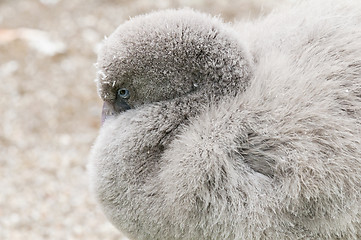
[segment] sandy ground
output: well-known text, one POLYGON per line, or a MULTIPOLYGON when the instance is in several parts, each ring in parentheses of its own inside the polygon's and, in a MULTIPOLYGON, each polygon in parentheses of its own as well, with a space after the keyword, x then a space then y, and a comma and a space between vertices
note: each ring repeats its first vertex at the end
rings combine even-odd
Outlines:
POLYGON ((89 150, 98 133, 101 107, 101 102, 97 95, 94 81, 95 71, 93 64, 96 60, 96 53, 104 36, 108 35, 121 23, 133 16, 152 10, 187 6, 222 16, 228 20, 244 17, 251 18, 262 12, 267 13, 274 5, 282 0, 207 1, 201 0, 163 0, 157 1, 135 0, 76 1, 68 0, 0 0, 0 7, 0 178, 0 240, 45 239, 122 239, 122 235, 106 220, 89 192, 86 167, 89 150))

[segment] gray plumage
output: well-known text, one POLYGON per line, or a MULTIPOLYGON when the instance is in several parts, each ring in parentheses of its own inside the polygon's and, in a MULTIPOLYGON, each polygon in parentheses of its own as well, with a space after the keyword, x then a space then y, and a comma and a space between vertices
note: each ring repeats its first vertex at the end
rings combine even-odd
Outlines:
POLYGON ((192 10, 167 10, 137 17, 121 25, 105 42, 98 59, 98 87, 101 98, 110 105, 116 103, 118 89, 125 88, 131 93, 128 103, 132 108, 107 119, 92 150, 89 167, 92 190, 109 220, 132 239, 361 239, 361 5, 359 1, 308 1, 273 13, 258 21, 227 24, 218 19, 192 10))

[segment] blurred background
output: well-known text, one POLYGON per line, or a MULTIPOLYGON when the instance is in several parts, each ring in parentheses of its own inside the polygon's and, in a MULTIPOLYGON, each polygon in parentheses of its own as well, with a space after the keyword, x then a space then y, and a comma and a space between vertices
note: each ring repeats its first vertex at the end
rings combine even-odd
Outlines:
POLYGON ((0 0, 0 185, 0 240, 45 239, 123 239, 122 235, 106 220, 89 191, 86 167, 89 151, 98 133, 101 109, 101 102, 97 95, 95 83, 96 71, 93 65, 96 61, 96 54, 104 37, 109 35, 117 26, 133 16, 155 10, 169 8, 190 7, 222 17, 228 21, 247 18, 253 18, 266 13, 279 4, 283 4, 288 0, 217 0, 160 0, 156 1, 138 0, 77 0, 0 0))

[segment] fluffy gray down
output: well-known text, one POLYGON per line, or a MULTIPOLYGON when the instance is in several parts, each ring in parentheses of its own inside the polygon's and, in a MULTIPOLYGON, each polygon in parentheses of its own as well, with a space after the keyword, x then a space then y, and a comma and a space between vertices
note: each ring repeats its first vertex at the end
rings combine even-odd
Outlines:
POLYGON ((92 190, 108 219, 131 239, 188 239, 201 240, 242 239, 361 239, 361 1, 308 1, 278 10, 258 20, 228 24, 217 18, 188 9, 160 11, 136 17, 119 26, 104 43, 98 58, 98 88, 101 98, 110 106, 115 106, 121 89, 126 89, 124 100, 129 108, 113 112, 107 116, 92 150, 88 166, 92 190))

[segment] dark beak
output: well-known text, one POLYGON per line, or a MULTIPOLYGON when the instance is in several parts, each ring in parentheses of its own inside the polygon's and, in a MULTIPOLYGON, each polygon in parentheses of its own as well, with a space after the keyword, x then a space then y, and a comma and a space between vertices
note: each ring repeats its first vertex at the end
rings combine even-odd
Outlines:
POLYGON ((116 116, 117 115, 130 109, 132 108, 130 107, 125 99, 118 98, 112 103, 110 103, 106 101, 104 102, 102 112, 101 123, 103 124, 107 118, 116 116))

